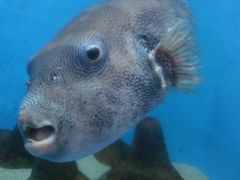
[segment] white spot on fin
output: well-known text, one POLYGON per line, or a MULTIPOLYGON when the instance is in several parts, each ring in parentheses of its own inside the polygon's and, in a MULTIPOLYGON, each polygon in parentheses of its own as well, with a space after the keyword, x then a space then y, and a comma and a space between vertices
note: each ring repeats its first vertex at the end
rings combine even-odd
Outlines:
POLYGON ((157 74, 158 76, 161 80, 162 86, 161 84, 162 88, 166 89, 167 88, 167 84, 165 80, 162 67, 158 65, 155 61, 155 57, 154 52, 153 50, 149 55, 148 57, 151 63, 152 67, 157 74))

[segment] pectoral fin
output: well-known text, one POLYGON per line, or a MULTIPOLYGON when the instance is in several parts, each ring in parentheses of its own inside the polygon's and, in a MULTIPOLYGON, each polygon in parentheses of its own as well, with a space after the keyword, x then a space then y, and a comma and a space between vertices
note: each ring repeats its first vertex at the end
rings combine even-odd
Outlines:
POLYGON ((159 77, 161 81, 163 88, 170 87, 174 87, 181 90, 186 91, 192 90, 199 81, 198 74, 199 65, 196 47, 191 26, 187 22, 183 21, 178 23, 172 27, 168 29, 165 35, 158 44, 154 50, 149 53, 149 59, 151 63, 153 70, 159 77))

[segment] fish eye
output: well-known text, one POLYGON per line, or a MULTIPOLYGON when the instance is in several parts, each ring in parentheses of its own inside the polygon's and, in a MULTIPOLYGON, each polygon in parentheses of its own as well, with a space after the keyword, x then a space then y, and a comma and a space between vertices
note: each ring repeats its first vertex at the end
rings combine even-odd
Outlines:
POLYGON ((100 55, 100 51, 99 47, 95 46, 91 46, 87 49, 86 50, 86 54, 88 58, 89 59, 93 61, 97 60, 98 59, 100 55))
POLYGON ((81 43, 77 48, 75 52, 75 60, 74 62, 76 66, 73 68, 78 69, 79 72, 77 73, 80 73, 80 68, 82 73, 83 72, 87 74, 91 74, 99 71, 103 69, 107 63, 108 59, 109 51, 107 42, 104 38, 100 37, 90 37, 85 40, 81 42, 81 43))
POLYGON ((93 37, 91 38, 90 38, 85 41, 80 45, 80 49, 82 57, 83 59, 84 57, 85 61, 87 60, 91 62, 101 61, 105 61, 107 59, 108 55, 108 50, 106 42, 104 39, 97 37, 93 37))

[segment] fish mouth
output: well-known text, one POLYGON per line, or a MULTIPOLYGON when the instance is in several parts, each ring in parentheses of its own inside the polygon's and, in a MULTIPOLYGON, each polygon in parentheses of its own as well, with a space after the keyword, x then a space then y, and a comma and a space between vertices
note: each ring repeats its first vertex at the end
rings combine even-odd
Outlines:
POLYGON ((20 129, 23 139, 25 143, 25 149, 31 154, 35 156, 42 156, 42 155, 47 153, 53 149, 53 147, 57 138, 57 130, 52 124, 48 123, 43 123, 42 125, 38 125, 38 126, 31 124, 32 125, 27 124, 23 124, 20 129))

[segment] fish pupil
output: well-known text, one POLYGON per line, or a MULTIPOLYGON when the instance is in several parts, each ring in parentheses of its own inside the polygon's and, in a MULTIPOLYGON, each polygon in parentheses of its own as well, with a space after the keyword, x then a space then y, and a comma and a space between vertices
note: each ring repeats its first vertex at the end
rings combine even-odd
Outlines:
POLYGON ((87 55, 88 59, 93 60, 93 61, 98 59, 100 55, 100 51, 98 47, 91 47, 87 50, 86 54, 87 52, 87 55))

